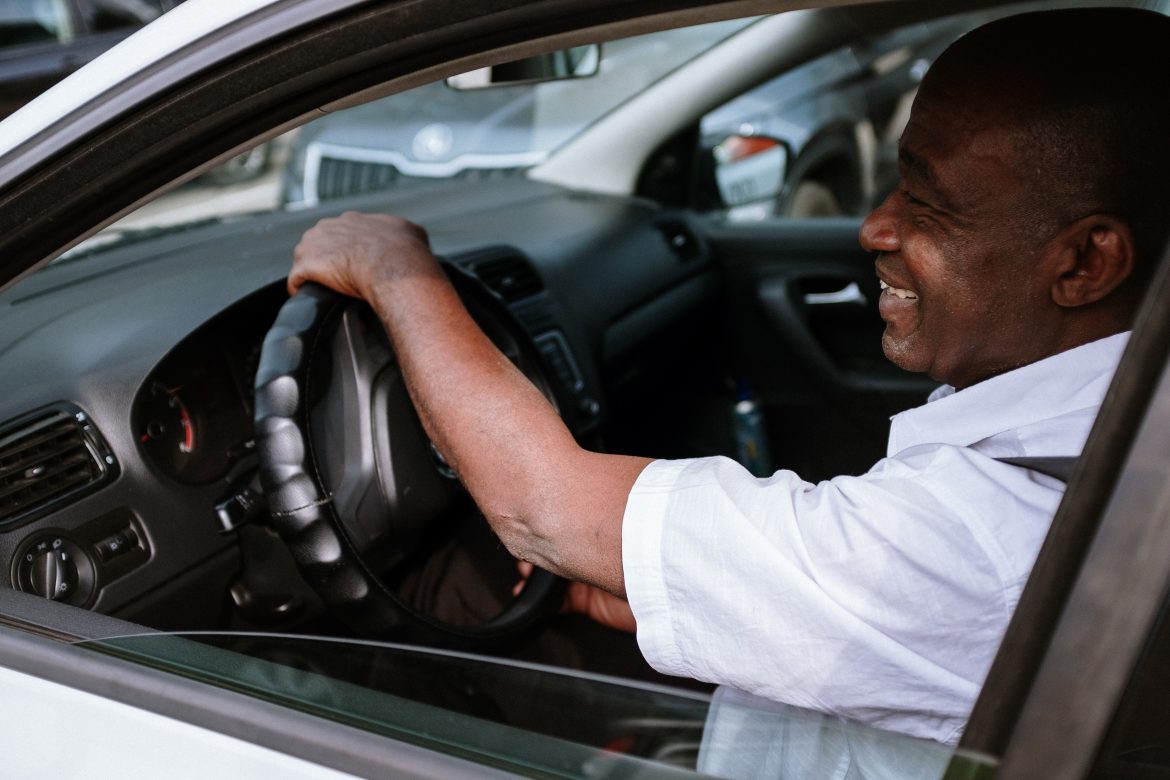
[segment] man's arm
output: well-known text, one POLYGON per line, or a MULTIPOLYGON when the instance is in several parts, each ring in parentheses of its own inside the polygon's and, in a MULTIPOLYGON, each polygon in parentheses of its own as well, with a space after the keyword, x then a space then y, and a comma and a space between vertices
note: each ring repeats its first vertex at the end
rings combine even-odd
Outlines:
POLYGON ((307 232, 296 248, 288 283, 291 294, 309 280, 369 302, 383 322, 425 430, 463 482, 506 547, 515 556, 570 579, 593 584, 621 597, 625 595, 621 549, 622 521, 628 495, 648 459, 592 453, 581 448, 547 400, 478 328, 432 255, 423 229, 396 217, 350 213, 324 220, 307 232))

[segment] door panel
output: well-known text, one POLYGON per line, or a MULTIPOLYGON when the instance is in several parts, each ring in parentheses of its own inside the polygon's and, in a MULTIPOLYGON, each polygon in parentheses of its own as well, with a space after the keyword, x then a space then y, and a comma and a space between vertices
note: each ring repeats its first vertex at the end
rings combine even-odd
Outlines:
POLYGON ((881 352, 881 336, 884 326, 877 312, 879 289, 871 255, 859 248, 857 218, 808 221, 778 220, 740 225, 712 219, 706 230, 712 253, 726 275, 733 363, 738 376, 747 380, 761 402, 775 467, 791 468, 810 481, 845 473, 862 473, 884 454, 891 414, 922 403, 936 384, 922 375, 905 372, 891 364, 881 352))

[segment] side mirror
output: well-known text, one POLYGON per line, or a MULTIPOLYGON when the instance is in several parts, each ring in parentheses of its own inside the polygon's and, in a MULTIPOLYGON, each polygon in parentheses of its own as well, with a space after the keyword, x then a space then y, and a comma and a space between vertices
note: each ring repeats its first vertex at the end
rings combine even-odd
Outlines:
POLYGON ((788 159, 788 149, 783 143, 773 138, 761 136, 730 135, 712 149, 715 179, 718 193, 725 207, 733 208, 776 198, 783 191, 788 159))
POLYGON ((450 77, 445 81, 449 87, 459 90, 470 90, 509 85, 537 83, 559 80, 591 77, 598 72, 601 58, 600 45, 591 44, 564 50, 560 50, 494 66, 487 67, 450 77))

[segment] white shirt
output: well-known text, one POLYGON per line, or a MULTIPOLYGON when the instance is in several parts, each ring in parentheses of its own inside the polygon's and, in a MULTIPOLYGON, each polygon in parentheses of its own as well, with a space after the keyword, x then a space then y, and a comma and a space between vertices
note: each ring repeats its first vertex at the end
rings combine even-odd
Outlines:
POLYGON ((843 476, 814 485, 785 470, 760 480, 726 457, 654 462, 642 472, 630 494, 623 521, 623 561, 627 594, 638 625, 638 642, 648 662, 661 672, 723 684, 772 700, 946 743, 957 742, 1062 494, 1063 482, 995 459, 1001 457, 1079 455, 1129 335, 1119 333, 957 391, 941 387, 925 405, 893 416, 887 455, 863 476, 843 476))

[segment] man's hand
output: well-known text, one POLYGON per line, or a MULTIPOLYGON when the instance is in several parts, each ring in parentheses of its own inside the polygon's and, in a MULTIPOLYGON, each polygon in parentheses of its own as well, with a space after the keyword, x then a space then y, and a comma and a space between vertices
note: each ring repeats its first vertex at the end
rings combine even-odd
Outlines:
POLYGON ((443 276, 430 250, 428 238, 424 229, 410 222, 394 216, 347 212, 338 217, 324 219, 304 234, 294 251, 294 263, 288 278, 288 290, 293 295, 306 282, 316 282, 348 296, 369 299, 378 285, 415 275, 443 276))
MULTIPOLYGON (((561 613, 574 614, 582 614, 603 625, 625 632, 634 633, 637 629, 636 621, 628 602, 597 587, 581 582, 569 582, 561 608, 561 613)), ((522 578, 513 589, 513 595, 518 596, 525 586, 534 569, 532 564, 518 560, 517 567, 522 578)))

